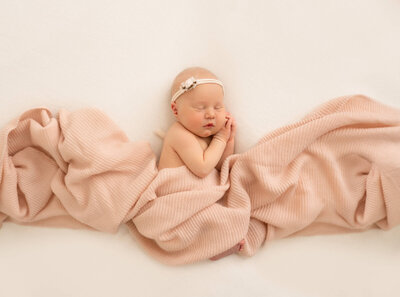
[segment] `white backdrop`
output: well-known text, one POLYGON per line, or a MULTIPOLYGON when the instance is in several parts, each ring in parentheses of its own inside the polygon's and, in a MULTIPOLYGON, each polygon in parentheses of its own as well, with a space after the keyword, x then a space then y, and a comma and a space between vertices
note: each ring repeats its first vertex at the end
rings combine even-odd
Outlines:
MULTIPOLYGON (((169 87, 175 75, 185 67, 202 66, 210 69, 225 83, 226 104, 237 121, 237 152, 245 151, 267 132, 297 120, 321 103, 338 96, 361 93, 400 109, 400 0, 342 0, 206 1, 152 0, 91 1, 11 0, 0 2, 0 122, 1 126, 26 109, 38 106, 46 106, 56 113, 61 107, 72 110, 93 105, 105 111, 126 131, 131 140, 148 140, 159 156, 162 142, 152 131, 160 128, 166 130, 173 120, 169 107, 169 87)), ((376 230, 355 234, 290 238, 268 243, 253 258, 241 258, 235 255, 216 262, 209 261, 181 267, 167 267, 150 258, 130 236, 124 226, 115 234, 78 230, 26 227, 5 223, 0 231, 0 296, 97 296, 244 296, 317 296, 394 296, 399 292, 400 242, 400 227, 387 232, 376 230)))

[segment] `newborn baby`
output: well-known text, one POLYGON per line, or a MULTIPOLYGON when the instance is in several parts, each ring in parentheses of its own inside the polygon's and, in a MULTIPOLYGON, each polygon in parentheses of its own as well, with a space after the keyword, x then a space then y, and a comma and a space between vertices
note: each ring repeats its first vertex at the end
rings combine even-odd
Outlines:
MULTIPOLYGON (((185 165, 192 173, 200 178, 206 177, 215 168, 219 171, 225 158, 234 153, 234 141, 236 129, 235 119, 226 111, 224 104, 224 91, 222 83, 213 73, 206 69, 198 67, 192 67, 184 70, 177 75, 173 82, 171 90, 171 108, 176 120, 166 132, 159 162, 158 169, 179 167, 185 165)), ((229 250, 210 259, 215 260, 242 249, 245 241, 241 242, 229 250)))
POLYGON ((172 98, 171 103, 171 108, 176 119, 175 123, 171 125, 165 136, 162 150, 158 166, 158 169, 176 167, 186 165, 189 170, 198 177, 202 178, 206 176, 215 168, 220 169, 225 158, 234 153, 234 141, 236 126, 233 118, 230 114, 226 112, 223 100, 224 96, 222 84, 211 72, 203 68, 195 67, 186 69, 177 75, 173 83, 171 91, 172 98), (216 81, 204 82, 203 79, 212 79, 216 81), (200 81, 196 84, 195 79, 200 81))

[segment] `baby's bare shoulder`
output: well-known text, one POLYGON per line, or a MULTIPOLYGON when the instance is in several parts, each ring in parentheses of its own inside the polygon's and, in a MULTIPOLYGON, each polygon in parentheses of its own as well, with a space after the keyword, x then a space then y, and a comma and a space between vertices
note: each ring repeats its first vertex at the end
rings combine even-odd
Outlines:
POLYGON ((192 133, 184 127, 178 122, 176 122, 171 125, 166 134, 165 139, 171 146, 180 146, 184 145, 185 146, 198 144, 198 142, 194 134, 192 133))

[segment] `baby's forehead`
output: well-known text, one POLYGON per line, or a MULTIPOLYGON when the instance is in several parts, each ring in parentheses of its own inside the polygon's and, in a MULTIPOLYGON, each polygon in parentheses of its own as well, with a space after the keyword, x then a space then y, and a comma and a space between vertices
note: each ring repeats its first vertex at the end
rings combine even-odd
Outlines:
POLYGON ((194 101, 214 102, 219 101, 217 102, 223 101, 224 97, 224 94, 222 90, 221 86, 214 84, 204 84, 198 86, 194 89, 189 91, 187 97, 191 98, 194 101))

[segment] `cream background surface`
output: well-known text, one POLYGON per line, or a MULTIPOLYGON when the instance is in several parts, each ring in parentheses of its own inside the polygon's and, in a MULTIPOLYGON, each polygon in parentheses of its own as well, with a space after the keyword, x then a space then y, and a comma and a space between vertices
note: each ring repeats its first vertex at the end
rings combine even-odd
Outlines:
MULTIPOLYGON (((225 83, 227 107, 237 120, 237 152, 245 151, 267 132, 300 119, 319 104, 338 96, 361 93, 400 109, 400 1, 355 1, 287 1, 160 1, 78 1, 22 0, 0 2, 0 122, 1 126, 24 110, 38 106, 46 106, 56 113, 61 107, 72 110, 94 106, 106 111, 126 132, 132 140, 148 140, 156 153, 160 153, 162 142, 152 131, 160 128, 166 130, 173 120, 169 107, 169 87, 175 75, 185 67, 197 65, 211 69, 225 83)), ((244 296, 395 296, 398 291, 400 259, 400 226, 388 232, 377 230, 353 234, 290 238, 268 243, 253 258, 241 258, 235 255, 216 262, 206 262, 180 267, 167 267, 150 258, 130 236, 124 225, 117 234, 106 234, 92 231, 27 227, 5 223, 0 232, 0 296, 30 296, 244 296)))

